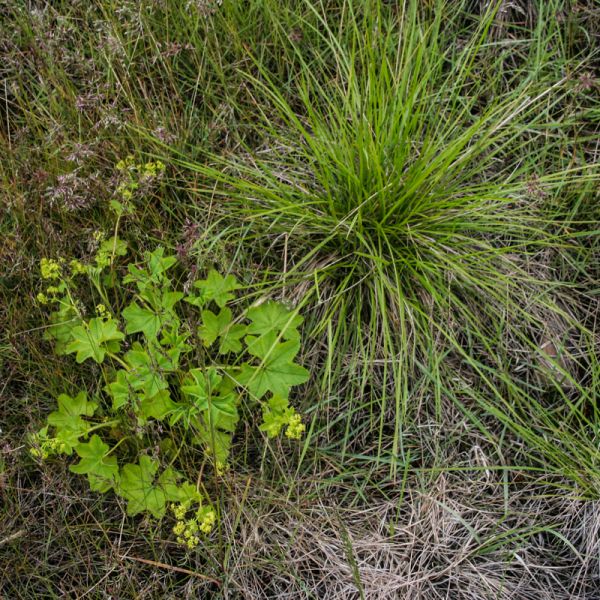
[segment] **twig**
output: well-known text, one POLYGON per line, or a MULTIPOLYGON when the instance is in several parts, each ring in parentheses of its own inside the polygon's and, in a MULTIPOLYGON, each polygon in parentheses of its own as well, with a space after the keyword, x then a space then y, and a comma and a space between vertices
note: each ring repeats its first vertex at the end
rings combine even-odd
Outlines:
POLYGON ((182 573, 209 581, 220 587, 222 584, 220 580, 183 568, 174 566, 164 563, 142 558, 122 555, 116 555, 121 559, 126 559, 135 561, 153 566, 170 570, 182 573))
POLYGON ((12 534, 1 540, 0 541, 0 546, 20 538, 24 536, 26 532, 24 531, 26 530, 20 530, 12 534))

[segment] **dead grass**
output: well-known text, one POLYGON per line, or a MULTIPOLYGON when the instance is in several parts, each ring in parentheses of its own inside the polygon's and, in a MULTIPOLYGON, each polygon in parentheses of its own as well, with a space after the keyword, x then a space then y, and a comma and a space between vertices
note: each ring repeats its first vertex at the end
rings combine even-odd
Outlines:
POLYGON ((6 444, 1 452, 4 468, 0 490, 0 598, 205 598, 424 599, 523 599, 592 600, 600 596, 600 502, 580 500, 569 483, 517 465, 521 454, 520 441, 507 435, 502 447, 514 449, 499 465, 498 448, 469 430, 461 413, 450 402, 445 411, 446 427, 426 417, 407 434, 406 444, 423 452, 419 460, 394 479, 387 464, 375 465, 376 446, 363 448, 362 460, 352 456, 339 463, 339 453, 313 449, 294 478, 297 457, 289 455, 284 468, 269 454, 257 459, 256 468, 234 470, 218 484, 223 507, 221 526, 195 553, 185 555, 172 541, 167 523, 156 525, 142 520, 124 518, 115 500, 92 494, 59 463, 26 466, 25 448, 6 444), (218 579, 219 587, 205 578, 218 579))
POLYGON ((553 496, 545 498, 543 484, 534 482, 511 491, 509 502, 493 491, 501 488, 501 481, 489 481, 480 487, 459 477, 441 474, 421 488, 417 485, 401 500, 379 501, 364 509, 350 509, 319 499, 304 509, 274 508, 267 514, 263 513, 264 498, 250 499, 243 511, 245 518, 238 530, 238 541, 232 553, 231 585, 247 598, 435 598, 542 598, 571 599, 596 598, 600 590, 600 575, 597 562, 600 505, 553 496), (280 571, 283 563, 289 572, 280 571), (273 556, 281 557, 274 564, 273 556))
POLYGON ((213 597, 253 599, 284 598, 353 599, 419 598, 496 599, 596 599, 600 593, 600 503, 579 501, 521 473, 510 471, 506 482, 500 473, 489 472, 469 479, 462 474, 442 473, 409 479, 404 495, 399 486, 384 499, 372 499, 367 506, 351 508, 339 502, 332 491, 316 490, 309 480, 297 481, 303 495, 291 502, 258 478, 228 481, 228 501, 220 535, 199 550, 198 555, 186 558, 168 541, 141 523, 121 522, 121 527, 108 528, 106 522, 120 523, 115 510, 65 484, 59 475, 34 487, 4 487, 2 495, 15 494, 14 514, 4 514, 0 547, 0 590, 5 598, 100 597, 105 598, 213 597), (210 576, 223 582, 221 588, 203 579, 210 576))

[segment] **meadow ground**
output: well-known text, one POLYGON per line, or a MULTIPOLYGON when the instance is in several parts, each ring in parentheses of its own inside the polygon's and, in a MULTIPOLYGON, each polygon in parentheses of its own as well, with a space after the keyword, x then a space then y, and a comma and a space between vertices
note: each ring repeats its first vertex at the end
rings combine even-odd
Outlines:
MULTIPOLYGON (((600 197, 599 4, 594 0, 189 0, 0 0, 0 581, 0 599, 50 598, 582 599, 600 599, 600 197), (289 397, 307 428, 301 441, 268 437, 259 429, 260 409, 248 405, 234 435, 228 470, 204 483, 220 517, 214 530, 191 552, 174 541, 172 520, 127 515, 118 495, 92 491, 84 479, 69 470, 73 457, 32 457, 30 436, 42 427, 60 394, 78 389, 100 395, 98 365, 54 352, 46 334, 50 310, 38 297, 45 289, 39 267, 41 258, 93 261, 100 239, 117 229, 132 262, 160 245, 179 259, 172 276, 184 288, 213 268, 238 278, 237 305, 268 298, 285 302, 302 314, 300 361, 311 377, 289 397), (165 164, 127 189, 118 163, 130 156, 135 164, 165 164)), ((179 458, 192 479, 208 460, 198 448, 184 448, 179 458)), ((82 304, 97 305, 96 288, 80 288, 82 304)), ((124 286, 109 298, 120 308, 133 292, 124 286)))

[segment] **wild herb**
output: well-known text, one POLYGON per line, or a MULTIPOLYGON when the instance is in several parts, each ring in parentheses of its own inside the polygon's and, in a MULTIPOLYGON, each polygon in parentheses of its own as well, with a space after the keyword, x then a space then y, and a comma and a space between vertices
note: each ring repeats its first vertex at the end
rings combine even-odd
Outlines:
POLYGON ((242 406, 262 406, 262 429, 271 439, 284 430, 288 438, 299 439, 306 428, 289 401, 290 390, 308 380, 308 371, 295 362, 300 346, 301 315, 278 302, 268 301, 243 309, 235 296, 241 286, 233 275, 209 271, 206 278, 195 282, 189 295, 177 290, 172 276, 178 261, 161 247, 146 253, 142 264, 129 263, 126 275, 119 280, 115 261, 127 252, 126 244, 116 237, 101 242, 93 262, 85 266, 80 261, 41 259, 41 277, 51 284, 38 296, 39 302, 55 304, 45 338, 54 342, 57 354, 73 355, 78 364, 98 363, 102 380, 94 389, 61 394, 57 399, 57 409, 48 416, 47 425, 33 437, 32 456, 43 459, 55 454, 80 459, 69 467, 72 472, 86 476, 92 490, 105 493, 112 491, 127 501, 127 515, 146 513, 161 519, 171 503, 177 521, 174 531, 179 541, 192 548, 198 544, 200 533, 210 533, 217 516, 205 494, 200 492, 202 482, 192 483, 178 465, 178 457, 186 445, 199 446, 218 475, 226 469, 234 434, 243 413, 242 406), (87 277, 102 299, 89 319, 78 296, 82 277, 87 277), (128 303, 110 302, 111 292, 128 303))

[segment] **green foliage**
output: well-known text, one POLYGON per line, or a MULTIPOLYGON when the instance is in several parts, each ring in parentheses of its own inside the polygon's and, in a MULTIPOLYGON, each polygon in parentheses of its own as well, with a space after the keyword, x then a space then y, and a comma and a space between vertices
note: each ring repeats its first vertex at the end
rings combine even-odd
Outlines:
POLYGON ((76 359, 78 363, 83 363, 86 359, 91 358, 98 363, 102 363, 107 352, 112 353, 117 353, 120 348, 119 342, 124 339, 124 334, 118 330, 117 324, 111 319, 104 319, 101 317, 97 317, 82 325, 74 327, 71 333, 72 340, 65 349, 65 353, 77 353, 76 359))
POLYGON ((218 315, 207 309, 202 311, 202 319, 203 325, 199 330, 199 334, 206 347, 212 346, 217 339, 220 339, 219 349, 219 353, 226 354, 229 352, 240 352, 242 348, 240 340, 246 333, 249 333, 249 328, 241 324, 232 324, 232 313, 230 309, 226 307, 221 309, 218 315))
POLYGON ((252 323, 248 326, 247 333, 254 335, 265 335, 272 332, 281 333, 281 338, 299 340, 299 333, 297 328, 301 325, 302 321, 301 317, 286 310, 284 306, 277 302, 269 301, 256 307, 251 307, 248 312, 248 317, 252 323))
POLYGON ((87 433, 88 425, 83 416, 91 417, 94 413, 97 407, 96 403, 87 401, 87 396, 85 391, 81 391, 75 397, 71 397, 66 394, 60 394, 57 401, 58 405, 58 410, 51 413, 48 417, 48 424, 55 428, 55 437, 60 440, 62 451, 70 455, 72 450, 78 443, 79 438, 87 433))
POLYGON ((251 393, 258 398, 261 398, 269 391, 286 399, 291 388, 306 381, 309 373, 302 367, 293 362, 300 348, 300 343, 292 340, 281 343, 277 343, 277 336, 273 330, 266 334, 258 337, 252 336, 247 336, 248 352, 260 360, 260 364, 256 366, 249 364, 242 365, 240 376, 240 381, 247 386, 251 393))
POLYGON ((153 311, 139 306, 136 302, 133 302, 123 310, 122 315, 127 323, 125 331, 128 334, 139 332, 143 332, 147 339, 155 339, 157 334, 161 327, 161 321, 160 316, 153 311))
POLYGON ((173 487, 172 478, 169 470, 165 470, 155 483, 155 477, 159 467, 159 462, 144 454, 139 460, 139 464, 127 464, 123 467, 119 483, 119 493, 128 501, 127 514, 131 516, 147 511, 157 518, 163 517, 166 511, 166 504, 168 500, 177 501, 179 493, 173 493, 173 487), (171 494, 166 493, 171 490, 171 494))
MULTIPOLYGON (((315 438, 323 445, 298 466, 298 494, 286 483, 268 451, 240 509, 241 527, 250 502, 257 516, 293 512, 293 519, 324 533, 329 514, 312 510, 310 498, 327 497, 327 506, 398 505, 397 515, 387 523, 374 519, 377 535, 401 533, 412 526, 411 502, 436 493, 436 477, 460 507, 479 499, 491 512, 459 511, 486 548, 505 589, 536 588, 542 598, 554 587, 575 598, 592 594, 594 507, 571 503, 571 497, 600 492, 598 463, 600 375, 598 346, 600 257, 598 183, 585 174, 586 165, 598 172, 599 107, 597 69, 600 4, 595 0, 552 0, 260 1, 2 2, 3 131, 0 303, 0 418, 2 594, 6 597, 79 596, 135 597, 143 589, 149 597, 207 596, 206 582, 168 569, 147 581, 148 568, 116 570, 102 538, 120 524, 106 511, 83 500, 93 513, 86 514, 44 485, 19 448, 31 414, 52 412, 45 389, 78 393, 69 385, 86 380, 90 401, 102 399, 94 416, 80 415, 84 422, 102 423, 114 398, 101 387, 120 380, 118 415, 130 413, 125 433, 148 432, 143 446, 167 437, 173 449, 159 457, 163 466, 175 456, 183 440, 171 439, 168 420, 133 414, 132 405, 141 401, 114 357, 77 364, 74 355, 45 362, 50 346, 39 339, 38 324, 60 354, 71 341, 71 329, 92 317, 96 301, 117 311, 120 331, 127 332, 122 311, 132 300, 145 309, 147 301, 118 294, 112 283, 124 245, 104 239, 98 285, 110 288, 111 299, 85 297, 88 314, 65 302, 43 323, 31 303, 37 292, 30 265, 46 252, 76 256, 93 246, 89 231, 111 228, 112 211, 128 219, 129 207, 144 196, 126 229, 138 248, 152 247, 156 239, 190 241, 212 256, 224 276, 229 262, 219 257, 221 247, 236 248, 236 267, 259 281, 314 294, 302 332, 314 331, 306 348, 321 387, 311 395, 315 438), (573 319, 596 329, 588 345, 569 323, 553 334, 574 358, 564 386, 548 387, 536 378, 537 349, 548 339, 528 316, 554 295, 524 282, 524 273, 545 278, 573 319), (162 151, 147 136, 152 133, 186 160, 216 166, 216 178, 169 169, 174 179, 163 191, 140 183, 146 169, 140 159, 123 161, 116 195, 113 157, 143 147, 156 154, 162 151), (500 113, 499 127, 481 128, 445 169, 453 139, 522 84, 541 79, 539 89, 523 97, 523 126, 515 128, 515 111, 500 113), (376 211, 399 193, 404 179, 414 191, 406 227, 390 218, 381 226, 376 211), (471 42, 487 6, 496 15, 477 58, 471 42), (526 234, 520 207, 536 213, 546 249, 526 234), (453 182, 461 169, 474 188, 468 207, 453 182), (534 531, 546 523, 559 524, 563 541, 534 531), (292 110, 272 100, 250 76, 277 92, 292 110), (246 189, 219 184, 219 177, 238 174, 246 189), (182 223, 200 223, 199 237, 183 235, 182 223), (223 165, 202 154, 208 149, 236 165, 223 165), (48 197, 66 174, 65 196, 48 197), (505 212, 494 206, 494 197, 509 197, 505 212), (546 482, 564 485, 552 501, 546 482), (476 205, 477 184, 489 190, 476 205), (498 226, 481 216, 504 215, 498 226), (320 199, 326 189, 333 209, 320 199), (500 250, 493 260, 487 242, 500 250)), ((218 540, 215 561, 183 563, 166 542, 137 554, 222 578, 243 597, 243 575, 257 544, 237 555, 238 529, 218 540)), ((265 585, 302 597, 326 589, 332 574, 278 552, 262 562, 265 585)), ((205 348, 184 320, 184 327, 162 327, 158 345, 177 349, 184 373, 203 364, 205 352, 215 358, 221 339, 205 348)), ((489 596, 468 567, 431 581, 431 594, 489 596)), ((35 456, 56 453, 65 444, 40 434, 35 456)), ((137 465, 134 435, 112 453, 137 465)), ((218 433, 202 442, 227 455, 228 435, 218 433)), ((134 519, 122 526, 123 540, 144 537, 134 519)), ((200 464, 198 448, 184 448, 177 463, 200 464)), ((96 432, 111 445, 125 430, 109 426, 96 432)), ((419 570, 439 569, 438 553, 431 549, 419 570)), ((265 548, 282 537, 266 528, 260 535, 265 548)), ((427 521, 413 540, 427 543, 427 521)), ((475 543, 473 568, 485 567, 475 543)), ((175 309, 182 319, 189 308, 183 300, 175 309)), ((248 461, 255 462, 258 450, 249 444, 248 461)), ((282 419, 275 407, 264 423, 282 419)), ((558 327, 551 314, 546 320, 550 333, 558 327)), ((147 344, 142 333, 126 339, 147 344)))
MULTIPOLYGON (((91 360, 100 366, 104 383, 91 400, 83 390, 72 396, 60 394, 57 409, 48 416, 48 424, 33 439, 32 455, 39 458, 76 452, 80 462, 69 467, 72 472, 87 476, 91 490, 103 492, 113 491, 127 501, 127 515, 146 512, 157 518, 164 517, 168 503, 180 503, 183 513, 197 504, 196 520, 178 528, 187 547, 195 547, 198 532, 208 533, 216 517, 194 484, 174 468, 182 444, 202 445, 204 458, 221 474, 226 465, 244 397, 250 407, 258 402, 264 408, 262 429, 272 438, 286 426, 288 437, 299 438, 303 430, 300 417, 288 403, 291 388, 308 381, 308 371, 294 362, 299 349, 299 331, 302 318, 284 305, 269 301, 234 314, 230 306, 240 285, 232 275, 222 276, 212 269, 205 280, 196 281, 193 287, 201 293, 188 295, 176 290, 167 274, 178 262, 160 247, 145 255, 143 265, 130 264, 120 285, 112 257, 122 255, 125 246, 117 237, 101 244, 93 264, 77 267, 77 276, 85 272, 105 303, 96 305, 97 315, 86 321, 74 274, 65 272, 62 261, 43 260, 43 277, 57 284, 40 293, 45 302, 58 302, 59 308, 52 315, 46 339, 55 340, 57 353, 74 354, 78 364, 91 360), (123 296, 132 295, 118 317, 109 307, 109 289, 118 294, 121 307, 123 296), (187 343, 194 329, 202 343, 195 348, 187 343), (177 310, 181 299, 191 305, 184 315, 177 310)), ((198 475, 187 473, 196 481, 198 475)))
MULTIPOLYGON (((404 431, 424 403, 415 398, 431 398, 436 421, 450 398, 462 405, 463 383, 454 390, 455 370, 478 369, 478 374, 466 378, 486 383, 477 389, 490 407, 503 400, 530 396, 544 405, 543 391, 536 386, 535 361, 522 362, 553 322, 561 322, 575 337, 590 338, 582 317, 587 301, 574 293, 571 279, 554 279, 554 257, 581 244, 572 229, 588 229, 588 239, 597 238, 597 221, 575 224, 574 214, 598 203, 591 197, 599 178, 596 156, 590 150, 598 132, 572 128, 577 113, 593 121, 582 87, 595 85, 574 62, 565 63, 566 33, 555 17, 560 3, 536 1, 534 25, 520 42, 513 22, 500 43, 498 36, 504 24, 502 2, 450 3, 409 1, 405 2, 344 2, 338 13, 327 3, 295 3, 288 14, 302 33, 293 41, 284 10, 272 7, 272 27, 287 52, 280 71, 273 68, 263 45, 240 44, 250 56, 251 66, 237 71, 251 91, 255 109, 238 110, 246 135, 226 152, 199 143, 192 151, 165 147, 165 154, 200 183, 193 188, 206 202, 194 198, 185 208, 198 215, 205 204, 226 206, 228 229, 217 234, 231 243, 239 241, 264 259, 258 279, 304 290, 311 317, 306 326, 322 355, 323 410, 331 427, 344 427, 342 456, 354 451, 355 409, 369 413, 364 429, 376 438, 377 462, 387 453, 395 477, 397 454, 405 452, 404 431), (468 5, 470 25, 456 33, 455 20, 468 5), (548 201, 557 207, 578 206, 569 213, 560 207, 549 220, 548 201), (476 3, 482 8, 476 19, 471 13, 476 3), (515 374, 507 385, 505 373, 515 374)), ((239 379, 257 398, 268 392, 285 397, 286 387, 304 376, 285 356, 294 357, 295 326, 274 304, 248 310, 249 351, 262 363, 243 367, 239 379), (283 329, 288 326, 277 341, 266 340, 271 326, 283 329)), ((282 412, 267 412, 268 431, 277 431, 282 412)), ((208 317, 206 329, 209 341, 220 324, 208 317)), ((562 374, 544 376, 560 388, 562 374)))
POLYGON ((81 459, 78 464, 70 466, 70 470, 75 473, 82 474, 87 474, 90 484, 90 488, 95 491, 106 492, 112 487, 119 476, 119 471, 116 456, 109 456, 110 447, 105 443, 101 439, 98 435, 94 434, 91 438, 89 442, 78 444, 75 449, 77 454, 81 459))
POLYGON ((211 270, 206 280, 195 282, 194 287, 200 290, 200 295, 190 297, 186 300, 195 305, 200 306, 204 305, 213 300, 220 308, 224 307, 226 303, 234 299, 233 291, 239 289, 239 286, 232 274, 224 277, 214 270, 211 270))

